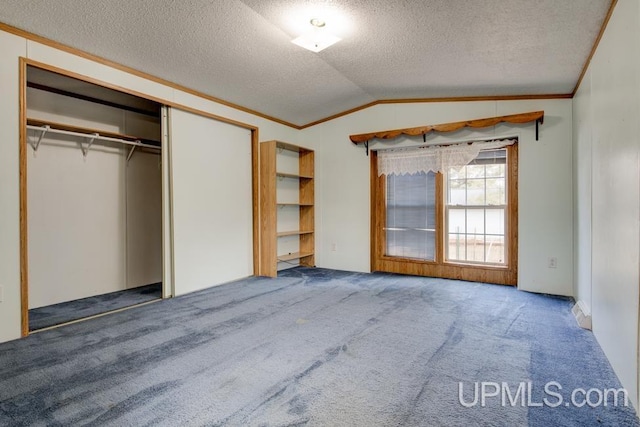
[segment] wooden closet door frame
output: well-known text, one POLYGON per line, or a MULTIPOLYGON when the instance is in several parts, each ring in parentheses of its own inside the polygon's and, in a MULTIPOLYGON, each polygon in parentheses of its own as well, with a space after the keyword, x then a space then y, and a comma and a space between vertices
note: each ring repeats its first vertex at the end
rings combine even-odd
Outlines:
MULTIPOLYGON (((252 200, 253 230, 253 270, 254 276, 259 270, 260 257, 259 252, 261 235, 259 229, 259 163, 258 159, 259 145, 259 127, 197 109, 128 89, 77 73, 20 56, 19 61, 19 187, 20 271, 21 326, 22 337, 29 336, 29 284, 28 273, 29 269, 28 244, 27 161, 27 102, 26 98, 27 90, 27 70, 30 66, 138 97, 159 103, 159 104, 251 130, 252 200)), ((171 187, 171 167, 169 166, 168 172, 169 187, 171 187)), ((170 218, 162 220, 164 229, 166 220, 172 222, 170 218)), ((163 272, 165 259, 163 241, 163 272)), ((163 297, 165 297, 165 291, 163 282, 163 297)), ((173 207, 173 200, 168 203, 173 207)), ((167 194, 173 193, 170 188, 167 194)), ((170 259, 173 263, 173 252, 170 259)), ((170 130, 162 128, 162 132, 170 130)), ((172 239, 172 231, 168 238, 172 239)), ((171 296, 175 293, 171 288, 171 296)), ((173 225, 168 225, 171 230, 173 225)), ((172 281, 172 287, 176 285, 172 281)), ((171 270, 173 273, 173 264, 171 270)))
POLYGON ((19 60, 20 67, 19 72, 19 118, 20 122, 19 131, 19 181, 20 185, 19 194, 19 205, 20 211, 19 215, 20 239, 20 284, 21 306, 21 321, 22 337, 29 335, 28 299, 28 244, 27 177, 27 112, 26 93, 28 60, 22 57, 19 60))

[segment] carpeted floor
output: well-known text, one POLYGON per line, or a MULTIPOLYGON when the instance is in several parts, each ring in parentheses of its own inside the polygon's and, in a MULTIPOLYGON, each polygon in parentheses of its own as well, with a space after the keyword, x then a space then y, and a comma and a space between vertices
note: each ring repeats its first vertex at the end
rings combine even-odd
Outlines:
POLYGON ((66 326, 0 345, 0 425, 19 425, 314 426, 540 426, 639 425, 632 406, 596 405, 568 405, 570 391, 576 388, 597 389, 621 387, 591 333, 578 328, 570 313, 570 300, 520 292, 510 287, 384 274, 361 274, 318 269, 294 268, 275 279, 251 278, 189 295, 66 326), (489 392, 493 383, 506 383, 502 388, 514 395, 520 382, 530 382, 532 393, 526 399, 535 405, 542 402, 546 382, 557 381, 565 400, 557 407, 558 398, 549 398, 551 405, 533 406, 514 397, 514 405, 502 405, 500 395, 473 404, 475 383, 484 382, 489 392))
POLYGON ((108 312, 158 299, 162 297, 162 283, 158 283, 149 285, 125 290, 47 306, 29 310, 29 330, 33 331, 108 312))

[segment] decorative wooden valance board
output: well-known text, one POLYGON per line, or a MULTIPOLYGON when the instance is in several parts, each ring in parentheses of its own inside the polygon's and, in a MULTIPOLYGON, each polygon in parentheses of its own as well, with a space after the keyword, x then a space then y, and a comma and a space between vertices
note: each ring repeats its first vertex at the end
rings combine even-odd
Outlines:
POLYGON ((537 111, 525 113, 478 119, 473 120, 431 125, 410 128, 381 131, 363 134, 350 135, 350 140, 355 144, 365 144, 368 155, 368 144, 371 139, 383 139, 388 140, 396 138, 402 135, 413 136, 417 136, 422 135, 426 143, 426 134, 432 132, 451 132, 459 130, 466 127, 475 128, 482 128, 494 126, 503 122, 517 124, 521 124, 535 121, 536 125, 536 140, 538 140, 538 125, 543 123, 544 115, 544 111, 537 111))

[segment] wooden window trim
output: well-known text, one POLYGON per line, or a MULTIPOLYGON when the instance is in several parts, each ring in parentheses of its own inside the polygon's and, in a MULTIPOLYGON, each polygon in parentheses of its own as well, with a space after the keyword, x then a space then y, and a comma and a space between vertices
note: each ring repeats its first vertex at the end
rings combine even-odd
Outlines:
POLYGON ((439 172, 436 176, 436 214, 438 219, 436 237, 436 261, 385 256, 386 234, 383 227, 386 222, 386 176, 378 176, 377 152, 372 150, 370 158, 371 224, 371 270, 402 274, 443 278, 517 286, 518 240, 518 143, 506 147, 508 163, 507 168, 508 207, 506 217, 507 262, 505 266, 493 265, 480 265, 446 261, 444 252, 445 230, 444 176, 439 172))

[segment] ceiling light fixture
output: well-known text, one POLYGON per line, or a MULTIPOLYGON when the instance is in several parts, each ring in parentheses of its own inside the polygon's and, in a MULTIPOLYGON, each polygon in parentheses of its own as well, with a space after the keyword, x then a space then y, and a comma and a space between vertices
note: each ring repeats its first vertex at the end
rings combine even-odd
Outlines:
POLYGON ((341 40, 342 39, 330 33, 325 29, 326 23, 324 20, 317 18, 312 18, 309 22, 313 28, 291 41, 295 44, 311 51, 317 53, 341 40))

